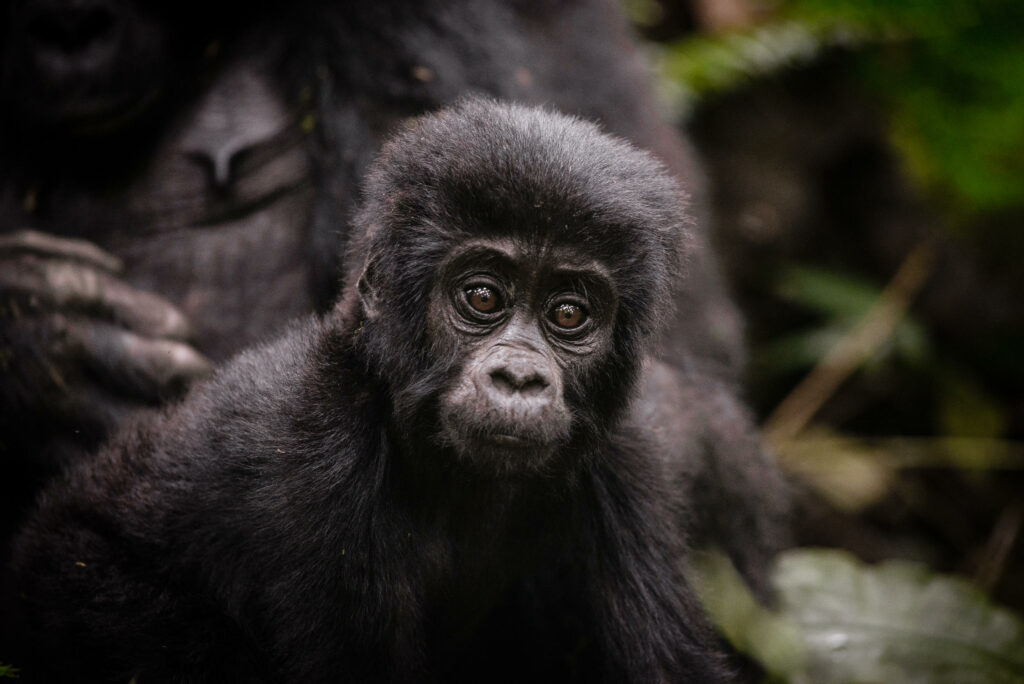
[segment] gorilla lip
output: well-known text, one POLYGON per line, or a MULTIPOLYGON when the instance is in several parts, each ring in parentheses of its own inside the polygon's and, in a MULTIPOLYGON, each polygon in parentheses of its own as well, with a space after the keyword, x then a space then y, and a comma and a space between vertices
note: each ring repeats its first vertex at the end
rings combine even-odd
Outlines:
POLYGON ((519 436, 508 434, 490 434, 483 437, 483 440, 500 446, 525 448, 531 446, 538 446, 541 444, 534 440, 530 440, 519 436))

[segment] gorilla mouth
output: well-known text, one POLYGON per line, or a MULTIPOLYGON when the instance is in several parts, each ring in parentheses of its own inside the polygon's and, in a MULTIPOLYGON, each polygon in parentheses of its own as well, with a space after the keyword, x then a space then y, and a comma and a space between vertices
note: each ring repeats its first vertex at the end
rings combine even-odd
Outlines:
POLYGON ((506 448, 510 447, 517 448, 539 447, 543 444, 536 440, 516 435, 499 433, 500 434, 490 434, 482 436, 482 441, 506 448))
POLYGON ((496 411, 490 411, 482 416, 459 417, 453 409, 462 408, 453 405, 442 417, 443 432, 455 445, 462 444, 477 450, 517 451, 532 450, 547 451, 566 441, 569 436, 570 423, 559 415, 538 416, 534 415, 501 415, 496 411))
POLYGON ((534 435, 525 435, 507 432, 497 433, 489 432, 476 434, 455 446, 457 451, 464 459, 475 462, 487 472, 507 475, 517 473, 542 471, 547 469, 558 445, 534 435))
POLYGON ((121 130, 149 111, 163 94, 158 86, 141 93, 126 93, 114 96, 100 93, 90 95, 76 94, 57 95, 53 97, 36 97, 26 98, 22 105, 23 116, 39 118, 48 122, 61 125, 77 135, 103 135, 121 130))

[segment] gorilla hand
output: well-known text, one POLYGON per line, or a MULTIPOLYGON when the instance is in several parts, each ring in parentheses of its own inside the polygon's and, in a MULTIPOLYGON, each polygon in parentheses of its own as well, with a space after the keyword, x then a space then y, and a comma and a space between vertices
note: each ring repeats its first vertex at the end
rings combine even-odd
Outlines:
POLYGON ((30 436, 31 444, 12 444, 5 440, 0 449, 18 458, 38 461, 66 458, 67 447, 92 448, 134 408, 156 404, 183 391, 192 380, 210 373, 210 362, 186 342, 190 328, 183 314, 159 296, 135 289, 116 277, 121 268, 120 260, 85 241, 64 239, 26 229, 0 237, 0 433, 30 436))

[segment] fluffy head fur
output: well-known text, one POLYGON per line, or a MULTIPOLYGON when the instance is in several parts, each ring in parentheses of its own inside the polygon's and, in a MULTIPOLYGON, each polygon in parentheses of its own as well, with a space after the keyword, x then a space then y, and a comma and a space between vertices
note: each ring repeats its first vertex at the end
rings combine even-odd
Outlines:
POLYGON ((443 260, 458 246, 475 239, 509 239, 536 253, 558 248, 589 256, 606 269, 616 288, 617 309, 609 352, 583 376, 570 377, 565 390, 579 427, 604 432, 618 418, 635 382, 641 358, 672 306, 690 236, 684 194, 658 161, 624 141, 605 134, 594 124, 542 110, 469 98, 450 110, 415 120, 385 145, 366 183, 364 206, 356 221, 359 241, 351 253, 347 270, 350 295, 358 281, 371 302, 361 334, 379 372, 391 387, 398 421, 411 426, 422 408, 436 403, 428 391, 443 386, 460 362, 432 346, 427 333, 428 297, 443 260))

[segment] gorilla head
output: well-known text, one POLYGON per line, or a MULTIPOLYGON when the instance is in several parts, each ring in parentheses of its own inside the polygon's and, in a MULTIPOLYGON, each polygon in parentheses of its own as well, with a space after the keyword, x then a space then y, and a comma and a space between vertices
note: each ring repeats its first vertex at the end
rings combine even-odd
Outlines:
POLYGON ((390 386, 398 420, 411 438, 453 448, 457 456, 491 469, 545 468, 566 444, 579 447, 606 434, 628 398, 639 366, 639 355, 672 302, 686 233, 681 191, 649 156, 623 142, 601 134, 596 126, 530 109, 497 107, 471 99, 446 114, 421 119, 386 145, 367 186, 365 207, 359 220, 366 263, 358 282, 366 320, 361 336, 377 356, 390 386))
POLYGON ((109 119, 114 113, 127 113, 141 106, 161 84, 170 66, 167 59, 167 36, 159 19, 153 12, 135 3, 116 0, 24 0, 11 3, 6 20, 2 54, 2 90, 6 104, 16 104, 25 119, 41 117, 48 123, 62 122, 85 125, 91 120, 109 119))
POLYGON ((213 41, 228 29, 243 24, 256 8, 248 7, 241 13, 240 2, 207 3, 203 6, 194 0, 169 3, 141 0, 12 0, 0 15, 0 98, 10 117, 20 123, 92 134, 117 129, 151 107, 177 80, 196 81, 198 64, 218 47, 213 41))

